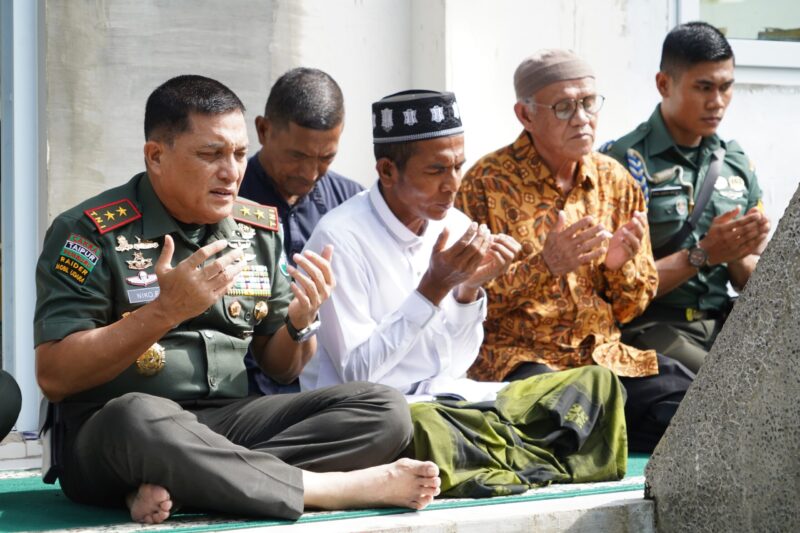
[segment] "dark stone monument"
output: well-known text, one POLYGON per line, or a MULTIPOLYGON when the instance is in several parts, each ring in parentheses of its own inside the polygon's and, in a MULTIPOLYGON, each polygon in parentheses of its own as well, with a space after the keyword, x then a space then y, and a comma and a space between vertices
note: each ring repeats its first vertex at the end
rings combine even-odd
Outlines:
POLYGON ((647 493, 656 502, 656 525, 659 533, 710 532, 800 532, 800 192, 798 188, 767 248, 695 381, 646 469, 647 493))

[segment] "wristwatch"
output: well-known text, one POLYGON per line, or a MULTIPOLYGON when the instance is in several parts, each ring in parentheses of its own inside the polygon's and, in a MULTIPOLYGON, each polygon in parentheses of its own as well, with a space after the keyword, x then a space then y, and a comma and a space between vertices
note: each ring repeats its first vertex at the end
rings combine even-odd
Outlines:
POLYGON ((708 253, 702 248, 698 246, 694 246, 688 250, 688 261, 690 265, 696 268, 700 269, 708 265, 708 253))
POLYGON ((288 315, 287 316, 285 322, 288 334, 293 341, 298 342, 303 342, 315 336, 320 327, 321 323, 318 314, 313 322, 304 328, 299 330, 293 325, 288 315))

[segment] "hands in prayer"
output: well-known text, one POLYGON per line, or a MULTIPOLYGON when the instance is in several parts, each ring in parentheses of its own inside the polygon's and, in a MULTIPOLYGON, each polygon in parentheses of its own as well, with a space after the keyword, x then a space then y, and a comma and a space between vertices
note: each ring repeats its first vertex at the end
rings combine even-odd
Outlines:
POLYGON ((700 246, 708 253, 708 265, 715 265, 739 260, 749 255, 761 253, 766 244, 770 228, 770 224, 765 214, 757 207, 753 207, 743 217, 736 218, 741 208, 737 207, 721 215, 715 217, 707 234, 700 242, 700 246))
POLYGON ((160 289, 160 293, 154 303, 161 306, 166 316, 171 318, 170 323, 175 326, 202 313, 217 301, 231 286, 245 264, 242 250, 235 249, 207 263, 208 259, 221 252, 227 247, 227 241, 223 240, 216 241, 201 248, 173 267, 171 263, 175 247, 172 237, 168 234, 164 239, 163 249, 155 265, 155 271, 160 289))
POLYGON ((419 292, 437 306, 450 290, 456 289, 456 298, 463 303, 473 301, 477 296, 480 286, 501 274, 507 269, 520 249, 520 245, 512 237, 505 235, 492 235, 487 227, 473 222, 460 239, 448 248, 445 248, 449 233, 447 227, 441 232, 434 246, 428 270, 420 281, 419 292))
POLYGON ((302 270, 288 265, 288 272, 294 280, 291 285, 291 289, 295 297, 290 303, 288 309, 289 318, 294 326, 298 329, 303 329, 314 321, 322 304, 330 297, 332 291, 336 285, 330 262, 333 254, 333 246, 329 244, 324 247, 321 255, 308 250, 293 256, 295 262, 302 270))
POLYGON ((636 211, 634 217, 613 234, 606 230, 602 224, 596 224, 593 217, 585 216, 577 222, 567 227, 565 213, 560 210, 558 222, 555 227, 548 235, 541 253, 546 265, 553 275, 559 275, 574 271, 582 265, 587 264, 605 255, 604 264, 609 270, 617 270, 638 253, 647 228, 646 214, 636 211))

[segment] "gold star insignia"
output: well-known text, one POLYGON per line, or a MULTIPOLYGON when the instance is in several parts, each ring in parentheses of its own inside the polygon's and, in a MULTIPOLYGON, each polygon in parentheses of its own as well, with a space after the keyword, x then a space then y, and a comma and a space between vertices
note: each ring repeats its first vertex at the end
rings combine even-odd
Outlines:
POLYGON ((107 211, 104 213, 108 220, 114 220, 115 216, 113 212, 107 211))
POLYGON ((264 216, 264 212, 261 210, 259 209, 255 211, 255 215, 256 219, 261 219, 265 218, 264 216))
POLYGON ((240 209, 241 214, 245 216, 249 216, 251 213, 249 208, 245 206, 242 206, 240 209))
POLYGON ((127 216, 127 210, 124 208, 120 206, 116 211, 121 217, 127 216))

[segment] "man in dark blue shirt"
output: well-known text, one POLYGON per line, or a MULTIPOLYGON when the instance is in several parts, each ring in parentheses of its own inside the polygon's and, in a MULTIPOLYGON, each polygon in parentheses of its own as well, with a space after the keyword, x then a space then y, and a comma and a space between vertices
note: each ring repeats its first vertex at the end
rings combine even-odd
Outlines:
POLYGON ((262 149, 249 160, 239 195, 259 203, 277 207, 284 235, 284 247, 289 263, 294 264, 293 255, 301 252, 307 240, 320 218, 328 211, 363 189, 360 184, 328 169, 336 154, 344 123, 344 107, 342 94, 338 85, 328 74, 316 69, 296 68, 282 75, 272 88, 266 104, 265 114, 256 118, 256 128, 262 149))
MULTIPOLYGON (((344 123, 344 105, 342 92, 335 80, 323 71, 307 68, 295 68, 282 75, 272 87, 266 104, 264 116, 257 116, 255 123, 261 150, 249 159, 239 195, 259 203, 277 207, 283 231, 283 245, 288 261, 294 266, 294 255, 300 253, 318 221, 328 211, 364 189, 360 184, 328 169, 336 154, 344 123)), ((265 394, 300 391, 297 382, 287 385, 279 385, 262 373, 248 352, 246 360, 250 375, 251 390, 265 394)))

